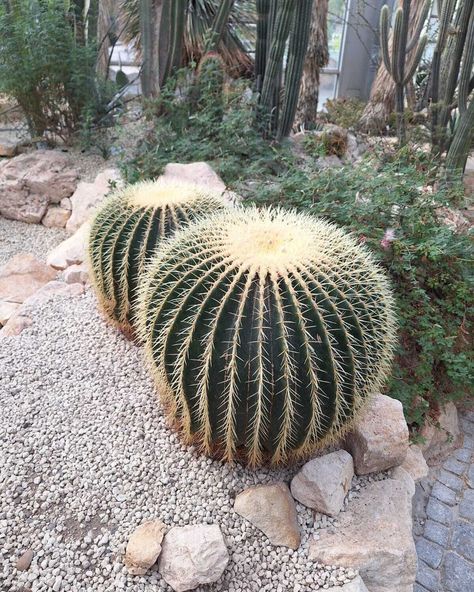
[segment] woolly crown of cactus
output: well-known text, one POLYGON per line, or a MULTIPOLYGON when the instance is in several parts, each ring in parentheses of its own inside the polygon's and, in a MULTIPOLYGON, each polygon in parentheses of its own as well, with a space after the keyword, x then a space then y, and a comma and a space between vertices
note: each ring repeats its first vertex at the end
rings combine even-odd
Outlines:
POLYGON ((127 335, 134 335, 133 317, 137 285, 148 261, 155 251, 160 241, 172 235, 176 230, 203 215, 224 208, 227 204, 219 193, 193 184, 176 180, 160 179, 156 181, 147 181, 128 186, 113 193, 105 202, 96 215, 91 227, 89 243, 89 257, 92 283, 97 294, 100 306, 108 318, 127 335))
POLYGON ((290 211, 239 209, 216 213, 180 232, 159 249, 140 288, 138 325, 165 409, 187 442, 201 446, 203 451, 229 460, 240 459, 254 466, 263 462, 286 463, 302 458, 343 435, 372 393, 382 385, 390 366, 395 339, 395 321, 392 295, 387 279, 366 249, 349 235, 331 223, 290 211))

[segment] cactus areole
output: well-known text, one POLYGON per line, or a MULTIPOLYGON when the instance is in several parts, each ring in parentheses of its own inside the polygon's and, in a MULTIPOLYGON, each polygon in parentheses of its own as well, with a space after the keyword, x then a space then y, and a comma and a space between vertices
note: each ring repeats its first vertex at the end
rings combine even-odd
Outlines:
POLYGON ((200 446, 204 452, 227 460, 238 459, 255 466, 264 462, 287 463, 306 456, 343 435, 364 404, 381 385, 389 370, 395 338, 393 300, 387 280, 369 253, 344 231, 325 221, 283 210, 260 210, 251 208, 218 212, 176 234, 174 239, 160 248, 141 286, 139 300, 140 330, 165 408, 187 442, 200 446))
POLYGON ((110 321, 130 337, 134 334, 133 319, 137 285, 148 261, 155 251, 161 240, 172 235, 176 230, 203 215, 226 206, 220 194, 196 185, 175 180, 145 181, 128 187, 114 193, 104 204, 98 212, 92 224, 89 242, 89 255, 92 283, 97 294, 100 306, 110 321))

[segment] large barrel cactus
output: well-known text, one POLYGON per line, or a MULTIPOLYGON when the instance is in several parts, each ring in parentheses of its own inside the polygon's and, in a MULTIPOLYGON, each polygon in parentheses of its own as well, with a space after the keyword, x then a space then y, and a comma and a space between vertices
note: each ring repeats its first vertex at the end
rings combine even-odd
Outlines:
POLYGON ((395 325, 392 295, 386 278, 369 253, 350 236, 331 223, 292 212, 240 208, 217 213, 181 231, 159 249, 140 288, 139 327, 165 409, 187 441, 202 447, 203 451, 229 460, 238 458, 254 466, 263 462, 284 463, 305 457, 343 434, 370 395, 380 387, 389 369, 395 338, 395 325))
POLYGON ((133 318, 137 284, 148 260, 154 253, 161 240, 172 235, 176 230, 201 216, 225 207, 225 202, 220 194, 192 184, 178 181, 159 180, 144 182, 128 186, 112 195, 98 212, 92 224, 89 243, 89 254, 92 282, 97 293, 100 305, 108 318, 127 335, 133 335, 133 318))

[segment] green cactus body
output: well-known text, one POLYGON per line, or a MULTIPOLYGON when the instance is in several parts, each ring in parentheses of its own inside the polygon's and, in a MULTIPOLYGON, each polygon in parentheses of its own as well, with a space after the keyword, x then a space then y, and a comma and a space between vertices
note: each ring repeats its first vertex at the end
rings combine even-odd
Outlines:
POLYGON ((133 321, 136 299, 136 291, 139 278, 143 274, 146 263, 153 254, 161 240, 172 235, 176 230, 198 217, 218 209, 225 207, 225 202, 219 194, 191 184, 177 181, 162 181, 158 180, 131 185, 114 193, 104 204, 98 212, 91 226, 89 245, 89 257, 92 282, 95 288, 101 308, 112 323, 129 336, 134 335, 133 321))
POLYGON ((240 459, 254 466, 263 462, 286 463, 302 458, 343 435, 372 393, 381 386, 389 370, 395 339, 393 301, 388 282, 368 252, 349 235, 328 222, 292 212, 250 209, 219 211, 179 232, 158 250, 140 287, 137 323, 165 410, 186 441, 200 446, 204 452, 229 460, 240 459))

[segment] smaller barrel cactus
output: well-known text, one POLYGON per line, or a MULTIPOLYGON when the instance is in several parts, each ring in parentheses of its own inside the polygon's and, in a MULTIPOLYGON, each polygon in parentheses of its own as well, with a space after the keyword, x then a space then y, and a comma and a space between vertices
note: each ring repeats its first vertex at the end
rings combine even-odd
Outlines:
POLYGON ((216 213, 175 234, 173 240, 161 245, 140 286, 137 322, 165 409, 186 440, 201 447, 203 451, 229 460, 240 459, 254 466, 263 462, 284 463, 303 458, 342 435, 374 392, 381 386, 389 370, 395 339, 395 323, 392 294, 386 278, 367 250, 335 225, 306 215, 283 211, 239 208, 216 213))
POLYGON ((190 183, 164 179, 155 181, 147 181, 128 186, 113 193, 100 209, 92 222, 89 243, 89 255, 92 283, 95 288, 101 308, 109 319, 128 336, 134 335, 133 320, 137 284, 148 260, 153 254, 162 239, 170 236, 179 228, 201 216, 225 207, 226 203, 219 193, 190 183))

